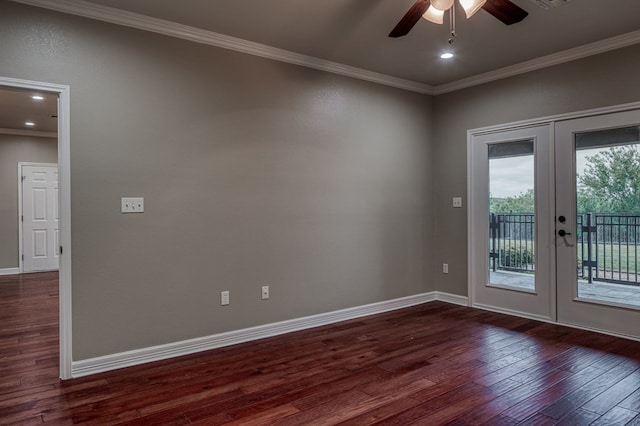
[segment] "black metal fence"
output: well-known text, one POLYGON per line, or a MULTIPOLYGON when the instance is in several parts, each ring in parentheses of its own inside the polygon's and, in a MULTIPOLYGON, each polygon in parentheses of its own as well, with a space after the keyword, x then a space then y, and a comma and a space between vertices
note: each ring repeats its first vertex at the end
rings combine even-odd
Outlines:
POLYGON ((632 285, 640 285, 640 279, 638 271, 640 250, 640 216, 629 214, 590 214, 579 215, 577 219, 578 267, 578 276, 589 281, 601 281, 632 285))
POLYGON ((534 215, 526 213, 521 214, 513 213, 491 213, 490 218, 490 255, 491 267, 493 271, 502 270, 533 273, 535 269, 535 248, 534 244, 535 224, 534 215))
MULTIPOLYGON (((640 265, 640 216, 631 214, 612 214, 590 213, 577 216, 577 235, 578 277, 590 281, 609 282, 630 285, 640 285, 640 275, 638 269, 640 265)), ((503 270, 516 272, 531 273, 535 272, 535 216, 530 213, 491 213, 490 218, 490 266, 493 271, 503 270)))

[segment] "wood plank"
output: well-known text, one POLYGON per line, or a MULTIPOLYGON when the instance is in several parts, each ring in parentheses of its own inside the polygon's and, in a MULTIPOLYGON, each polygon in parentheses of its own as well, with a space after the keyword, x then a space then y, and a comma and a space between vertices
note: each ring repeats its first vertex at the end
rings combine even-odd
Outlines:
POLYGON ((640 343, 526 319, 437 302, 181 357, 63 382, 57 378, 58 347, 57 273, 0 277, 0 425, 102 425, 271 424, 294 425, 308 424, 463 425, 563 424, 593 422, 597 424, 640 424, 640 343))
POLYGON ((590 366, 581 371, 572 374, 565 379, 558 382, 532 395, 528 395, 527 398, 511 406, 501 413, 502 414, 518 420, 523 420, 544 409, 566 395, 578 389, 585 384, 604 374, 604 371, 590 366))
POLYGON ((613 385, 581 407, 585 410, 603 415, 620 403, 640 388, 640 370, 636 370, 613 385))
POLYGON ((590 425, 601 417, 599 414, 593 413, 586 410, 581 409, 577 409, 566 416, 562 418, 562 420, 556 424, 562 426, 587 425, 590 425))
POLYGON ((561 398, 557 401, 541 411, 545 415, 556 419, 560 419, 577 409, 587 402, 596 397, 634 371, 622 365, 618 365, 589 382, 585 384, 575 391, 561 398))
POLYGON ((591 426, 623 425, 625 425, 629 422, 633 420, 639 414, 637 411, 633 411, 620 407, 614 407, 598 419, 598 420, 591 424, 591 426))

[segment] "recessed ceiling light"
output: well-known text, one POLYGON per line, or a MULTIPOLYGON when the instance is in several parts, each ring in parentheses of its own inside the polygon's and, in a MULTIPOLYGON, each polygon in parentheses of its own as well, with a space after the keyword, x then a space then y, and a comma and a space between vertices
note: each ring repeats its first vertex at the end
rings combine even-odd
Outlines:
POLYGON ((33 95, 31 98, 34 100, 44 100, 44 97, 40 95, 33 95))
POLYGON ((36 126, 35 125, 35 123, 33 122, 25 122, 24 125, 30 127, 36 126))
POLYGON ((450 52, 446 52, 444 53, 443 53, 439 56, 443 59, 450 59, 454 57, 454 54, 450 52))

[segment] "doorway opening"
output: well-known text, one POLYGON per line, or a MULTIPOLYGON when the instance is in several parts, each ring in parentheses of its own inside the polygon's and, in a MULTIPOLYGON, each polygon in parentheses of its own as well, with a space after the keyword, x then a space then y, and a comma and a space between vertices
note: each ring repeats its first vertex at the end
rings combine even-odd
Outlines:
MULTIPOLYGON (((59 214, 59 235, 57 244, 47 244, 50 249, 59 250, 58 283, 59 294, 58 301, 59 323, 59 377, 63 379, 71 378, 72 358, 71 333, 71 253, 70 150, 69 119, 70 107, 68 86, 10 78, 0 76, 0 102, 8 102, 0 119, 0 135, 6 143, 11 138, 11 148, 16 160, 5 174, 16 181, 11 192, 15 194, 15 208, 10 208, 10 224, 0 217, 0 227, 4 226, 15 237, 10 239, 16 244, 7 244, 7 253, 0 253, 0 274, 18 274, 23 272, 22 253, 23 241, 19 235, 21 217, 16 220, 18 206, 18 194, 22 189, 22 185, 17 183, 19 163, 32 162, 57 163, 59 180, 58 195, 55 200, 59 214), (52 113, 43 108, 25 108, 39 103, 53 102, 56 112, 52 113), (44 147, 43 142, 48 137, 52 146, 44 147), (13 149, 20 145, 20 141, 26 144, 21 148, 13 149), (25 99, 18 103, 17 98, 25 99)), ((44 241, 43 233, 39 232, 37 237, 44 241)))

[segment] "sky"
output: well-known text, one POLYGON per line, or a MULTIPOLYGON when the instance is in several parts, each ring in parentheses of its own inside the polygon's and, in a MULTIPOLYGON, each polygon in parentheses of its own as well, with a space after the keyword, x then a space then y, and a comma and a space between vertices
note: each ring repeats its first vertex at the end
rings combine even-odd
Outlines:
MULTIPOLYGON (((490 192, 493 198, 500 198, 513 197, 525 192, 534 186, 534 158, 532 154, 528 156, 522 156, 503 158, 490 159, 490 192)), ((576 167, 578 174, 582 174, 586 166, 586 156, 592 156, 601 151, 610 148, 600 148, 598 149, 580 150, 576 152, 576 167)))
POLYGON ((490 185, 489 190, 493 198, 503 198, 516 196, 521 193, 525 192, 529 189, 534 187, 534 158, 532 154, 527 156, 522 156, 490 159, 490 185))

